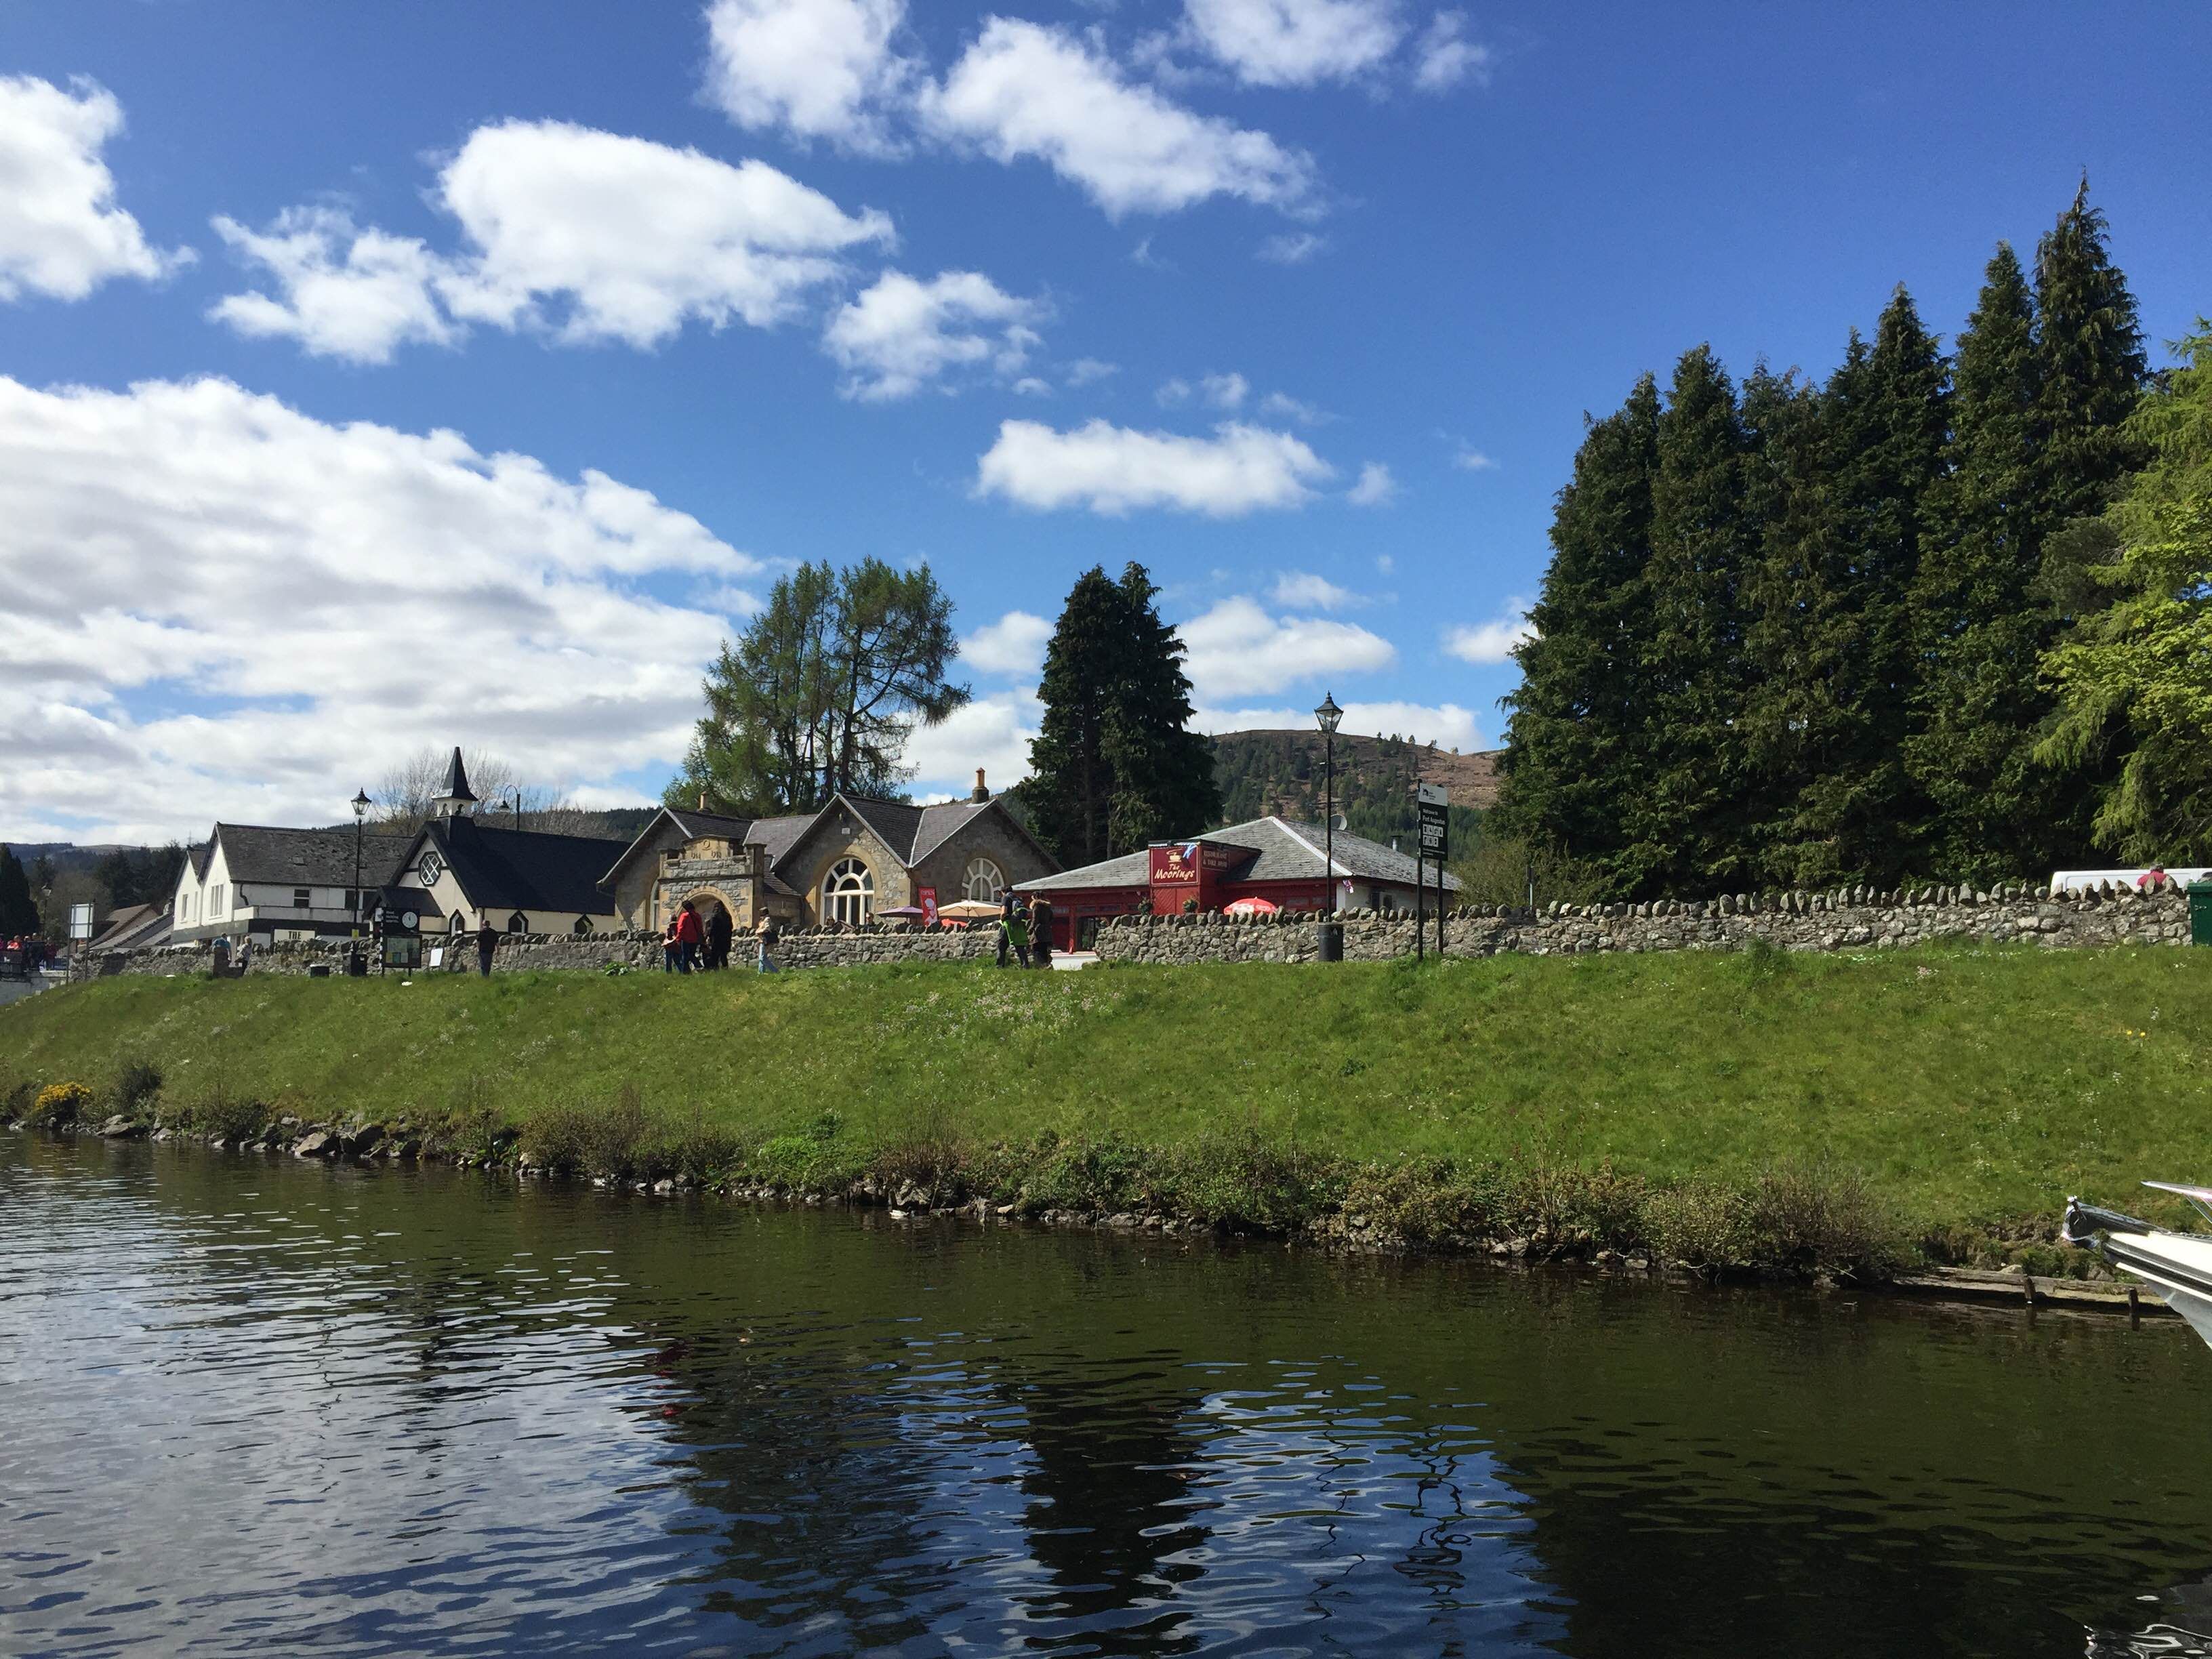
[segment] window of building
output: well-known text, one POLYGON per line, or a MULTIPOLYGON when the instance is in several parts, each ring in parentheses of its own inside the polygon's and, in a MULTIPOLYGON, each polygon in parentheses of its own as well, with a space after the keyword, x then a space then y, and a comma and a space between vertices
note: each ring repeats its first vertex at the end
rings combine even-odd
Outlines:
POLYGON ((1000 902, 1006 885, 1003 872, 992 860, 978 857, 969 863, 963 880, 963 896, 966 900, 994 903, 1000 902))
POLYGON ((872 876, 867 866, 857 858, 846 858, 832 867, 823 885, 823 912, 825 921, 859 924, 866 922, 872 917, 874 892, 872 876))
POLYGON ((522 912, 518 911, 512 914, 507 921, 506 930, 509 934, 520 934, 528 932, 526 918, 522 912))
POLYGON ((213 915, 222 914, 225 908, 225 886, 217 883, 209 889, 209 914, 213 915))
POLYGON ((467 931, 464 912, 457 910, 452 915, 450 926, 452 933, 459 934, 467 931))
POLYGON ((578 936, 586 936, 592 933, 593 927, 592 918, 588 915, 579 915, 572 927, 572 933, 578 936))
POLYGON ((312 890, 308 888, 295 888, 293 891, 292 904, 295 908, 311 908, 312 890))

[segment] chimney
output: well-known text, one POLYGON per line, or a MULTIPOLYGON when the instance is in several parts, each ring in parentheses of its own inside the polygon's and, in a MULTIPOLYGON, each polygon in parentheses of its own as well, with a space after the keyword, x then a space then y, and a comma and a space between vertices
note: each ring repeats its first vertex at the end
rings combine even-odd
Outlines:
POLYGON ((698 792, 697 803, 697 810, 702 813, 708 811, 708 791, 703 787, 698 792))
POLYGON ((971 803, 981 804, 988 801, 993 798, 986 782, 985 768, 978 767, 975 773, 975 785, 970 797, 971 803))

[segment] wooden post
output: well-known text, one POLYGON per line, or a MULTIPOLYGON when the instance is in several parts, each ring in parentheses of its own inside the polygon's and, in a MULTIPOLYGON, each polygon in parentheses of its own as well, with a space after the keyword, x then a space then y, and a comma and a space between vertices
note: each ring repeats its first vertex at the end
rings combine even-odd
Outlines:
POLYGON ((2132 1282, 2126 1285, 2127 1299, 2130 1328, 2139 1328, 2141 1314, 2138 1289, 2132 1282))

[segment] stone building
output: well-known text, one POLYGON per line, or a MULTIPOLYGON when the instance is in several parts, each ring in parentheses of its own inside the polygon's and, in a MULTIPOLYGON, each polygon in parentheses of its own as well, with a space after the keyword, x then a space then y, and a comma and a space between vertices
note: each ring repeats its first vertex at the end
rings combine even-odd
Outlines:
POLYGON ((623 927, 658 932, 684 898, 697 899, 708 916, 720 905, 742 930, 767 915, 785 925, 868 922, 890 913, 923 912, 963 899, 995 902, 1006 887, 1053 872, 1058 866, 987 787, 979 769, 975 791, 967 801, 921 806, 839 793, 817 812, 749 818, 664 807, 601 878, 623 927))

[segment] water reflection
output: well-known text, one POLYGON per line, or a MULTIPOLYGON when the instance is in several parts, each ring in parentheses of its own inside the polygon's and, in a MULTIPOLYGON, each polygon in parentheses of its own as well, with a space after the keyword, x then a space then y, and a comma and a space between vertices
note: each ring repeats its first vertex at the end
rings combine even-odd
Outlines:
POLYGON ((665 1203, 467 1177, 0 1138, 0 1651, 530 1651, 1214 1653, 2187 1652, 2202 1627, 2211 1449, 2183 1434, 2206 1362, 2179 1328, 1921 1312, 1887 1304, 1310 1260, 1287 1252, 665 1203))

